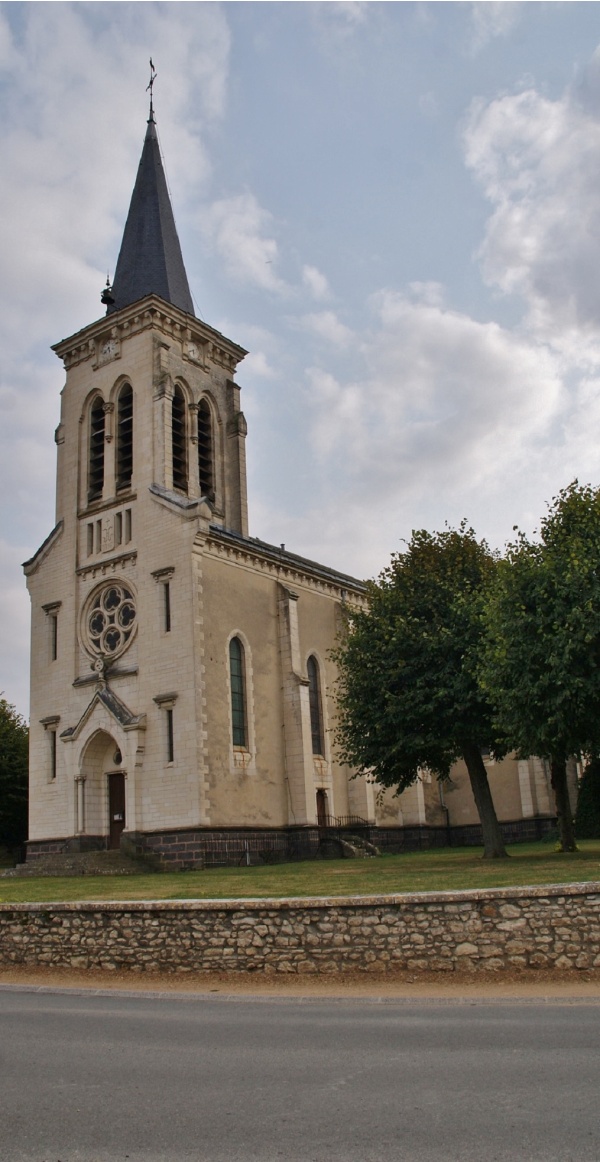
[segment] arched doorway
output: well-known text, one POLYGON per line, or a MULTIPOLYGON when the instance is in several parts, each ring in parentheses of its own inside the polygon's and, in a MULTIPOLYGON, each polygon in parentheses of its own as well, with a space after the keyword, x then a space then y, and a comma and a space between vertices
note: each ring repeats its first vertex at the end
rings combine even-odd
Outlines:
POLYGON ((126 804, 125 783, 126 773, 122 768, 122 755, 114 737, 101 729, 89 740, 82 754, 79 776, 77 780, 76 827, 78 833, 101 838, 110 849, 119 849, 121 835, 126 825, 126 804))

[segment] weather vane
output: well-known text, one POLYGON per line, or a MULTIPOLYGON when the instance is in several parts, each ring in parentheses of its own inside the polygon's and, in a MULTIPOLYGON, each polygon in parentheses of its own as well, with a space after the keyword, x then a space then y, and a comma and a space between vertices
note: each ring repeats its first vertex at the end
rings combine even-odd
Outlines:
POLYGON ((151 57, 150 59, 150 80, 148 85, 146 91, 150 91, 150 113, 149 120, 154 121, 153 102, 153 86, 155 82, 157 74, 151 57))

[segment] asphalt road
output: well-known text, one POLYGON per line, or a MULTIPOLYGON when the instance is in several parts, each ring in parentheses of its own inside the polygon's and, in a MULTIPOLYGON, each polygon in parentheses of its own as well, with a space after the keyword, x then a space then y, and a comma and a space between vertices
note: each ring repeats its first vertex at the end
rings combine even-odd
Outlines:
POLYGON ((0 990, 0 1159, 4 1162, 178 1162, 189 1159, 204 1162, 472 1162, 597 1162, 600 1157, 600 1005, 537 1003, 385 1002, 168 998, 79 995, 0 990))

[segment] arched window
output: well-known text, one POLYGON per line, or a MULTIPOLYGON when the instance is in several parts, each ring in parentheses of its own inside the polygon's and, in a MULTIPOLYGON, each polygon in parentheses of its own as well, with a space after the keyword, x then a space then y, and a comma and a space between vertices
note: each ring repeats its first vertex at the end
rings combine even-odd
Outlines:
POLYGON ((247 737, 244 651, 243 646, 239 638, 233 637, 229 645, 231 705, 232 719, 232 741, 234 746, 247 747, 247 737))
POLYGON ((187 492, 188 485, 187 466, 186 409, 184 396, 180 387, 176 385, 172 401, 172 465, 173 487, 182 491, 187 492))
POLYGON ((89 445, 88 486, 88 502, 102 497, 104 482, 105 415, 103 399, 97 395, 92 404, 90 415, 89 445))
POLYGON ((128 489, 131 485, 133 466, 133 393, 130 384, 125 384, 120 390, 117 403, 117 447, 116 484, 118 490, 128 489))
POLYGON ((214 500, 215 491, 214 486, 214 463, 212 421, 211 411, 207 402, 204 398, 199 404, 198 413, 198 465, 200 490, 201 496, 214 500))
POLYGON ((319 668, 315 656, 310 656, 307 662, 307 669, 309 685, 309 698, 312 744, 312 753, 321 757, 324 753, 323 726, 319 668))

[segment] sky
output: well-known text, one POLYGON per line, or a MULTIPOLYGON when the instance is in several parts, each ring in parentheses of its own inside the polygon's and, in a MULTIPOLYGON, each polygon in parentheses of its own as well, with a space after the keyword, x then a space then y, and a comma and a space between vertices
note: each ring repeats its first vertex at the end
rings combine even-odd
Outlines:
POLYGON ((500 551, 517 526, 532 536, 551 498, 573 479, 600 485, 600 3, 330 3, 0 3, 0 590, 0 692, 24 714, 28 713, 29 601, 21 568, 54 526, 55 443, 64 370, 49 346, 101 317, 100 291, 115 265, 145 132, 150 55, 156 67, 155 113, 182 249, 198 316, 250 351, 237 372, 248 429, 250 534, 362 578, 376 576, 416 528, 439 529, 465 519, 500 551))

